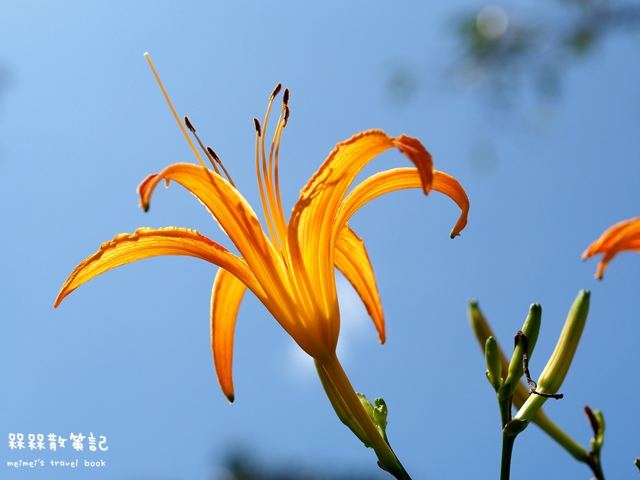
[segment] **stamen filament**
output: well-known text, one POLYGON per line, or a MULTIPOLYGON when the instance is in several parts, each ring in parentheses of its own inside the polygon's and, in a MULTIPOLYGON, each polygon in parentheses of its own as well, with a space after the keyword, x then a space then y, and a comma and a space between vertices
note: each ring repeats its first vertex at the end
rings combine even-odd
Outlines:
POLYGON ((254 118, 254 124, 256 132, 256 146, 255 150, 256 160, 256 173, 262 206, 270 236, 273 243, 275 237, 274 234, 274 228, 268 210, 265 197, 265 193, 260 168, 260 143, 262 135, 262 130, 259 122, 257 118, 254 118))
POLYGON ((283 93, 282 110, 278 124, 274 138, 276 147, 275 152, 274 176, 275 192, 279 222, 283 237, 284 239, 286 237, 287 223, 283 210, 279 186, 279 151, 282 132, 286 125, 290 114, 290 109, 288 105, 290 93, 289 89, 287 87, 283 93))
MULTIPOLYGON (((267 162, 265 143, 265 133, 267 128, 269 116, 274 99, 281 89, 281 84, 278 84, 271 95, 264 121, 263 131, 261 137, 260 148, 261 146, 262 168, 262 176, 264 180, 264 188, 266 196, 266 201, 262 203, 265 216, 272 227, 269 228, 272 242, 276 248, 281 248, 278 224, 276 224, 276 212, 277 210, 271 173, 271 153, 268 167, 267 162)), ((272 143, 271 150, 274 148, 272 143)))
POLYGON ((212 157, 208 151, 204 146, 196 132, 195 128, 186 115, 184 118, 184 122, 186 126, 191 132, 193 134, 202 150, 204 151, 208 158, 213 168, 218 175, 220 175, 220 172, 217 167, 212 157))
MULTIPOLYGON (((270 153, 270 164, 271 162, 271 154, 273 151, 273 145, 275 145, 275 151, 273 169, 273 176, 275 188, 275 197, 277 212, 275 216, 277 220, 278 231, 282 238, 282 239, 286 238, 287 224, 282 204, 279 186, 279 151, 282 132, 286 124, 286 120, 288 116, 289 108, 283 99, 283 107, 274 136, 272 147, 272 151, 270 153)), ((284 99, 288 100, 288 94, 289 90, 285 89, 284 99)))
POLYGON ((206 149, 208 156, 210 156, 219 166, 222 169, 230 184, 235 187, 235 185, 228 172, 220 159, 213 149, 209 146, 207 146, 206 149))
POLYGON ((164 96, 166 101, 169 106, 171 111, 183 134, 199 162, 202 167, 206 168, 205 164, 188 134, 187 133, 176 111, 173 106, 171 101, 150 58, 148 52, 145 52, 144 55, 164 96))

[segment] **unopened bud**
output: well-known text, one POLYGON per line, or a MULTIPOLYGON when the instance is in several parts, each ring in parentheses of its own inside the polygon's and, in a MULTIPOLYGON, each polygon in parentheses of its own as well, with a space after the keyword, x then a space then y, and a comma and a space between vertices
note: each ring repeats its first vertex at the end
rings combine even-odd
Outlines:
POLYGON ((568 372, 579 343, 583 329, 586 323, 589 306, 590 291, 582 290, 578 295, 571 308, 555 349, 549 361, 540 376, 538 382, 538 390, 543 393, 554 394, 559 390, 568 372))
POLYGON ((469 318, 472 329, 481 348, 484 348, 486 340, 491 336, 493 336, 493 333, 485 317, 480 309, 477 300, 473 300, 469 302, 468 313, 469 318))
POLYGON ((486 374, 487 378, 497 393, 502 384, 502 360, 497 342, 493 336, 491 336, 486 340, 485 347, 485 358, 487 369, 486 374))
POLYGON ((376 398, 373 405, 371 403, 364 394, 356 393, 369 417, 382 437, 387 441, 386 432, 388 410, 386 404, 382 398, 376 398))
POLYGON ((530 359, 536 343, 540 328, 542 310, 540 304, 532 304, 528 315, 526 319, 521 332, 523 336, 516 336, 516 345, 510 362, 507 376, 499 393, 499 398, 504 399, 511 397, 514 393, 524 373, 524 368, 523 359, 525 352, 530 359))
MULTIPOLYGON (((567 374, 573 359, 585 325, 588 313, 590 292, 586 290, 581 290, 571 308, 557 344, 546 366, 540 375, 537 386, 537 392, 544 394, 556 394, 560 388, 567 374)), ((516 418, 530 420, 536 412, 548 398, 540 395, 531 395, 517 413, 516 418)))
POLYGON ((592 410, 589 406, 585 406, 585 413, 593 429, 594 435, 591 440, 591 451, 599 455, 599 453, 602 447, 604 442, 604 438, 605 424, 603 415, 600 410, 592 410))
POLYGON ((385 401, 381 398, 376 398, 374 402, 373 414, 374 422, 381 430, 385 434, 387 424, 387 420, 388 410, 385 401))

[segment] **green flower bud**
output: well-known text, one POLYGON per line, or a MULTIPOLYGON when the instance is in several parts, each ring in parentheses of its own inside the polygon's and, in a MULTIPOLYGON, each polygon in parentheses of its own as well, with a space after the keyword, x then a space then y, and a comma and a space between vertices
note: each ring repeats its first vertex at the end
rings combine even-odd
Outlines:
POLYGON ((498 391, 502 384, 502 360, 497 342, 493 336, 491 336, 486 340, 485 347, 485 357, 487 368, 486 374, 487 378, 495 390, 498 391))
MULTIPOLYGON (((537 392, 544 394, 554 394, 558 392, 567 374, 575 353, 585 325, 588 313, 590 292, 586 290, 581 290, 571 308, 555 349, 538 380, 537 392)), ((514 418, 524 419, 529 421, 547 399, 547 397, 536 395, 531 395, 514 418)))
POLYGON ((375 425, 378 431, 387 443, 386 431, 388 410, 386 404, 382 398, 375 398, 373 406, 364 394, 356 393, 369 417, 375 425))
MULTIPOLYGON (((549 419, 541 407, 535 413, 531 420, 570 453, 573 457, 582 462, 587 462, 589 457, 586 450, 549 419)), ((471 326, 478 341, 482 349, 484 349, 488 338, 494 335, 487 321, 478 306, 478 302, 474 300, 469 303, 468 313, 471 326)), ((517 386, 512 398, 513 404, 516 408, 520 408, 526 402, 530 395, 527 387, 520 381, 517 386)), ((508 362, 498 342, 496 342, 502 361, 502 372, 508 370, 508 362)))
POLYGON ((593 411, 589 406, 585 406, 585 412, 593 430, 594 434, 590 442, 591 448, 586 462, 598 478, 603 478, 600 454, 604 441, 604 437, 605 427, 604 418, 601 411, 597 410, 593 411))
POLYGON ((528 315, 522 329, 522 333, 526 339, 519 337, 516 338, 516 345, 508 369, 508 373, 503 385, 498 394, 499 399, 503 399, 512 397, 524 373, 523 358, 526 350, 528 358, 530 359, 536 344, 541 324, 542 307, 538 304, 532 304, 528 315))
POLYGON ((372 420, 373 422, 373 414, 374 410, 372 405, 371 403, 364 394, 360 393, 356 393, 367 414, 372 420))
POLYGON ((385 401, 381 398, 376 398, 374 402, 373 415, 374 422, 382 432, 384 434, 386 430, 388 410, 385 401))
POLYGON ((569 313, 557 345, 549 361, 540 376, 538 382, 538 392, 553 394, 557 392, 562 384, 568 372, 579 343, 583 329, 586 323, 589 306, 590 291, 582 290, 574 302, 569 313))
POLYGON ((482 349, 484 348, 487 338, 494 335, 486 319, 480 309, 477 300, 473 300, 469 302, 468 315, 472 329, 482 349))
POLYGON ((600 410, 593 410, 588 406, 585 407, 585 412, 594 432, 594 435, 590 442, 592 454, 599 455, 599 454, 604 442, 604 438, 605 424, 603 415, 600 410))

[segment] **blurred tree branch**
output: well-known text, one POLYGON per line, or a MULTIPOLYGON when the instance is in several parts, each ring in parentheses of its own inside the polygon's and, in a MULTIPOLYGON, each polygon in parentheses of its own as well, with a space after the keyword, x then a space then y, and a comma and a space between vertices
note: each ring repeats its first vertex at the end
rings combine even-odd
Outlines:
POLYGON ((298 464, 292 464, 276 466, 260 460, 246 448, 235 448, 228 453, 223 460, 224 472, 211 480, 372 480, 373 476, 354 473, 328 473, 326 468, 321 472, 310 467, 298 464))
MULTIPOLYGON (((555 0, 528 7, 504 7, 497 4, 485 4, 480 7, 461 12, 454 16, 451 30, 457 42, 457 52, 452 61, 452 75, 463 87, 482 90, 507 100, 522 87, 529 88, 542 97, 553 97, 561 92, 561 76, 576 62, 585 58, 613 34, 630 34, 640 26, 640 3, 636 0, 555 0)), ((390 95, 400 102, 405 102, 416 95, 420 89, 419 74, 410 66, 405 65, 392 69, 387 79, 387 87, 390 95)))
POLYGON ((612 0, 556 0, 554 12, 510 12, 496 5, 486 5, 478 11, 463 13, 456 19, 457 34, 463 53, 462 57, 457 63, 456 72, 465 83, 485 85, 497 93, 505 93, 529 78, 538 92, 546 95, 559 93, 561 75, 573 62, 592 52, 609 35, 619 32, 630 32, 640 24, 640 2, 628 3, 612 0))

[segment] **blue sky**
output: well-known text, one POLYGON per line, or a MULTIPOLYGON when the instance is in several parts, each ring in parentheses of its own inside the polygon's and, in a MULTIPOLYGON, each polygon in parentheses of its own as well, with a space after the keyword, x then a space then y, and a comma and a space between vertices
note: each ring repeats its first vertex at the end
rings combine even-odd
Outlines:
MULTIPOLYGON (((639 214, 640 97, 636 38, 612 36, 588 58, 566 71, 562 97, 539 104, 524 94, 514 110, 492 111, 477 91, 461 89, 449 72, 458 53, 451 29, 453 15, 470 2, 382 2, 262 3, 260 2, 34 2, 4 6, 0 32, 0 61, 12 78, 0 102, 1 241, 0 257, 1 313, 0 368, 4 379, 0 423, 1 478, 218 479, 224 455, 238 444, 273 464, 301 463, 334 471, 356 470, 383 478, 374 458, 336 418, 307 359, 255 298, 247 295, 237 324, 234 363, 236 402, 228 406, 215 378, 209 345, 209 298, 216 267, 188 258, 152 259, 109 272, 75 291, 55 312, 51 304, 73 267, 114 235, 144 226, 187 226, 229 246, 204 208, 177 184, 157 192, 148 214, 139 209, 135 188, 143 178, 174 162, 194 160, 166 106, 142 55, 149 51, 179 113, 188 114, 206 143, 213 145, 246 198, 258 211, 259 196, 253 169, 253 117, 262 118, 272 89, 279 81, 291 90, 291 118, 281 148, 281 190, 288 211, 306 182, 336 143, 370 127, 419 137, 433 155, 436 168, 456 176, 472 200, 469 227, 453 242, 447 236, 459 212, 446 196, 404 192, 386 196, 363 208, 350 224, 365 240, 376 273, 387 321, 387 344, 379 346, 374 328, 346 282, 339 280, 343 322, 340 355, 355 387, 370 397, 383 396, 390 408, 388 437, 413 478, 497 478, 500 448, 499 412, 466 317, 467 301, 477 299, 503 345, 509 345, 534 301, 543 305, 543 325, 531 368, 534 377, 541 371, 554 346, 569 308, 579 289, 592 289, 590 319, 563 390, 564 400, 546 404, 547 414, 585 446, 591 435, 581 409, 586 404, 603 410, 608 425, 603 460, 607 476, 624 479, 634 475, 632 462, 640 453, 637 431, 637 365, 639 256, 624 253, 611 264, 602 283, 593 279, 597 262, 580 262, 581 251, 609 225, 639 214), (12 452, 7 444, 9 433, 105 435, 107 452, 12 452), (386 83, 394 67, 410 65, 421 87, 410 103, 400 104, 391 97, 386 83), (104 469, 7 468, 6 460, 106 460, 104 469), (488 169, 477 166, 484 153, 490 160, 488 169)), ((517 439, 513 463, 518 478, 586 478, 590 473, 533 426, 517 439)), ((399 154, 388 154, 373 163, 370 172, 405 163, 399 154)))

